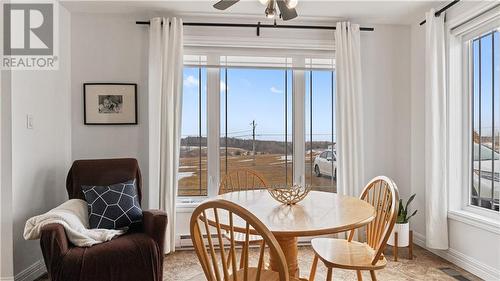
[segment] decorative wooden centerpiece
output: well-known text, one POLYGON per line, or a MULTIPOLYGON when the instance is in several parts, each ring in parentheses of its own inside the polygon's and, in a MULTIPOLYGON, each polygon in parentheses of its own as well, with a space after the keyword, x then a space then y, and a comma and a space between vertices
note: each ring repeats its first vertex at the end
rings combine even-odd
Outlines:
POLYGON ((281 203, 289 205, 293 205, 299 202, 304 199, 311 190, 311 186, 303 186, 296 184, 290 187, 272 187, 267 189, 271 196, 276 200, 281 203))

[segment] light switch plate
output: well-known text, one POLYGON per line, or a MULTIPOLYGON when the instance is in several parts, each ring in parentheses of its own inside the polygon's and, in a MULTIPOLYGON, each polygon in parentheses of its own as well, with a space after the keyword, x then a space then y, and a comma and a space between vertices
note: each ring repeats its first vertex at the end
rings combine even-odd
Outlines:
POLYGON ((34 128, 33 115, 29 114, 26 117, 26 125, 27 129, 32 129, 34 128))

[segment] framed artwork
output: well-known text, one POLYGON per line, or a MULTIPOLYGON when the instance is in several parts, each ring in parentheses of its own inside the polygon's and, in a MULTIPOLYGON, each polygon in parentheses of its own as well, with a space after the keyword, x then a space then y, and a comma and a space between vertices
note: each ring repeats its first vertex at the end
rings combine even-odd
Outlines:
POLYGON ((138 123, 137 116, 137 84, 127 83, 83 83, 84 101, 84 125, 134 125, 138 123))

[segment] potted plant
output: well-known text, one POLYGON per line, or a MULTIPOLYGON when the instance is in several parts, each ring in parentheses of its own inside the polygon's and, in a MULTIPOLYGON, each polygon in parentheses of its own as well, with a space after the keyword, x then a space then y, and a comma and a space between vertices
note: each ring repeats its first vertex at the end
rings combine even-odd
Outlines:
POLYGON ((387 243, 392 246, 405 247, 409 246, 409 219, 418 213, 416 209, 412 214, 408 216, 408 205, 412 202, 416 195, 417 194, 413 194, 408 200, 404 206, 402 198, 399 201, 399 206, 397 220, 387 243), (394 233, 398 233, 397 245, 395 245, 394 233))

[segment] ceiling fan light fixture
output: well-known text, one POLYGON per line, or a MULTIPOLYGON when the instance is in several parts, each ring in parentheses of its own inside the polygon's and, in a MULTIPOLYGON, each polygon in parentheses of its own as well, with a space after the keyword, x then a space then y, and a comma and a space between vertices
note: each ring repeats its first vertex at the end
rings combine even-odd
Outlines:
MULTIPOLYGON (((295 8, 298 4, 298 0, 259 0, 260 3, 266 6, 265 11, 265 17, 272 19, 279 15, 279 18, 283 20, 283 21, 287 21, 295 18, 298 16, 297 12, 295 8)), ((226 10, 242 0, 220 0, 212 6, 219 10, 226 10)))
POLYGON ((276 10, 275 6, 276 6, 275 0, 268 0, 267 6, 265 10, 265 14, 267 18, 274 18, 276 15, 276 10))
POLYGON ((276 12, 274 8, 272 8, 268 7, 267 9, 266 7, 265 14, 267 18, 274 18, 276 16, 276 12))
POLYGON ((296 7, 298 4, 298 0, 285 0, 285 2, 288 8, 291 9, 296 8, 296 7))

